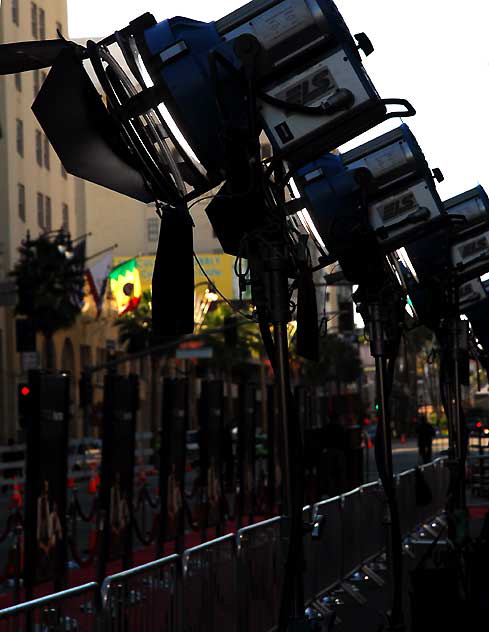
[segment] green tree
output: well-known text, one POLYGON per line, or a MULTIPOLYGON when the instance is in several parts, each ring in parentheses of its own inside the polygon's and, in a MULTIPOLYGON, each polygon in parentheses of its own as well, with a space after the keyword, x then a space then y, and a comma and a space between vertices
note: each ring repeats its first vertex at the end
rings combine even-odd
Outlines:
POLYGON ((244 317, 235 314, 230 306, 222 301, 207 313, 200 331, 203 336, 204 344, 213 348, 213 363, 216 369, 228 374, 234 369, 247 370, 253 351, 257 358, 264 354, 261 338, 258 325, 252 321, 246 322, 244 317), (228 325, 227 319, 236 315, 237 332, 235 345, 228 345, 224 328, 228 325), (205 333, 209 330, 224 329, 220 333, 205 333))
POLYGON ((11 274, 16 280, 18 291, 18 301, 15 314, 25 316, 33 320, 37 330, 46 337, 48 352, 48 368, 52 368, 53 360, 49 351, 52 347, 51 340, 55 332, 72 326, 80 313, 83 303, 85 262, 84 253, 73 250, 69 235, 60 229, 52 240, 49 234, 41 234, 37 239, 31 239, 28 232, 26 239, 22 241, 19 251, 20 257, 11 274))
POLYGON ((330 334, 320 338, 319 355, 319 361, 315 362, 304 360, 304 369, 305 375, 308 381, 313 384, 323 384, 327 381, 335 381, 339 388, 341 384, 348 384, 356 381, 360 376, 362 372, 362 366, 357 348, 349 342, 334 334, 330 334))

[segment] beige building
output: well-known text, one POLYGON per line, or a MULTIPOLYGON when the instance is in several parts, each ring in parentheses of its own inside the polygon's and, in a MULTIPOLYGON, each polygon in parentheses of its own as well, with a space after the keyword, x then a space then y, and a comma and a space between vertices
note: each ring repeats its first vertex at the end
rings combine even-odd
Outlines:
MULTIPOLYGON (((31 105, 47 74, 44 70, 0 78, 0 215, 2 228, 0 234, 0 281, 4 280, 17 259, 17 250, 28 229, 32 236, 64 226, 68 230, 75 231, 75 208, 74 181, 63 169, 31 111, 31 105)), ((57 30, 67 33, 67 15, 66 0, 5 0, 0 7, 0 43, 37 39, 55 38, 57 30)), ((16 384, 20 376, 19 358, 15 348, 13 308, 0 308, 0 438, 15 437, 16 425, 16 384)))
MULTIPOLYGON (((34 238, 42 232, 66 228, 73 238, 92 233, 87 240, 87 253, 89 257, 118 242, 118 248, 113 252, 131 256, 154 250, 160 224, 148 221, 155 217, 152 209, 97 186, 82 182, 66 173, 31 111, 31 105, 47 74, 48 69, 0 78, 0 240, 0 284, 6 280, 17 259, 19 245, 28 230, 34 238)), ((55 368, 73 372, 73 407, 74 421, 71 426, 72 435, 80 435, 82 431, 81 416, 77 406, 78 390, 76 386, 81 368, 103 362, 107 356, 107 349, 116 346, 117 332, 113 325, 115 314, 110 303, 105 306, 101 318, 95 320, 95 309, 88 299, 85 310, 75 327, 68 331, 59 331, 54 338, 55 368)), ((67 34, 67 0, 2 0, 0 7, 0 43, 57 38, 57 30, 67 34)), ((13 307, 0 306, 0 443, 17 436, 16 386, 27 375, 15 346, 15 320, 13 307)), ((38 364, 44 367, 46 353, 44 341, 38 337, 38 364)))

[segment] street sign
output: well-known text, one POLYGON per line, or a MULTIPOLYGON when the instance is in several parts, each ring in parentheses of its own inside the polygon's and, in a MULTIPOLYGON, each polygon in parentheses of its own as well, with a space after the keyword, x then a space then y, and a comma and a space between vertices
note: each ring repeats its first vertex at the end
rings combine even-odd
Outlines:
POLYGON ((201 347, 203 348, 189 349, 178 349, 176 352, 176 359, 209 359, 213 357, 213 349, 209 347, 201 347))

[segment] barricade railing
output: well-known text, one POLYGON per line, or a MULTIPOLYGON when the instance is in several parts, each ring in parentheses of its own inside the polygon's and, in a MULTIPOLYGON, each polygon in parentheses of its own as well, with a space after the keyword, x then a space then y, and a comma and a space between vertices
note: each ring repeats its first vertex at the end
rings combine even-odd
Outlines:
MULTIPOLYGON (((0 611, 0 632, 44 630, 54 632, 69 630, 86 631, 128 632, 132 630, 179 632, 208 632, 224 629, 231 632, 271 632, 277 627, 283 580, 285 553, 282 540, 283 518, 277 517, 241 529, 237 532, 187 550, 181 555, 174 555, 106 578, 102 585, 100 601, 97 583, 90 584, 0 611)), ((384 551, 386 507, 385 499, 380 482, 374 482, 304 509, 304 518, 311 526, 304 537, 305 568, 304 581, 306 601, 311 604, 384 551)), ((444 507, 448 481, 448 472, 443 458, 420 469, 431 493, 423 506, 416 505, 416 470, 409 470, 396 477, 402 532, 405 537, 418 526, 440 514, 444 507)))
POLYGON ((0 632, 63 632, 71 630, 79 632, 100 631, 99 602, 100 595, 98 584, 94 582, 14 606, 0 611, 0 632))
POLYGON ((310 536, 310 542, 312 563, 305 573, 311 577, 312 588, 309 592, 318 597, 329 590, 340 581, 342 574, 342 518, 341 514, 342 508, 342 501, 340 496, 317 503, 314 507, 314 513, 319 525, 319 530, 317 536, 310 536))
POLYGON ((365 485, 360 488, 360 503, 361 507, 360 514, 360 545, 362 565, 379 555, 385 546, 386 534, 386 498, 382 487, 379 482, 374 482, 365 485))
POLYGON ((247 632, 252 630, 258 632, 267 632, 277 626, 284 571, 284 555, 281 538, 282 518, 276 517, 251 526, 245 527, 238 531, 238 550, 239 597, 241 625, 240 632, 247 632))
POLYGON ((129 632, 133 630, 176 632, 180 629, 179 613, 180 613, 179 603, 181 587, 181 571, 180 556, 174 555, 108 577, 104 580, 101 591, 102 597, 102 612, 103 630, 109 632, 129 632))
POLYGON ((182 628, 187 632, 213 632, 217 630, 225 630, 229 632, 238 632, 239 617, 237 615, 239 608, 237 581, 238 577, 237 571, 236 538, 235 534, 230 534, 199 546, 189 549, 183 553, 182 559, 183 569, 183 585, 184 605, 182 615, 182 628))
POLYGON ((361 528, 358 527, 363 524, 361 512, 362 507, 360 487, 341 496, 341 511, 342 553, 342 571, 340 579, 352 575, 362 563, 361 534, 361 528))
POLYGON ((413 530, 416 524, 417 515, 418 511, 416 503, 416 493, 415 489, 416 483, 416 473, 415 469, 411 469, 396 476, 397 489, 396 487, 401 527, 401 532, 405 537, 413 530))

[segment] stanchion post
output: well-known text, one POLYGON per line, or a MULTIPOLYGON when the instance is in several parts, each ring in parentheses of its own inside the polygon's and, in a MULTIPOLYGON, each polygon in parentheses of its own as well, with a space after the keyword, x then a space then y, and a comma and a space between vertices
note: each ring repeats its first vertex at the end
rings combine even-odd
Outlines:
POLYGON ((27 421, 26 436, 26 495, 24 529, 25 552, 24 577, 27 601, 32 598, 34 586, 42 582, 53 580, 56 590, 61 590, 66 586, 67 554, 66 489, 68 461, 68 443, 70 408, 70 377, 66 374, 55 374, 37 370, 30 371, 28 380, 30 413, 27 421))
POLYGON ((101 532, 100 552, 97 565, 97 579, 101 584, 105 578, 107 562, 112 558, 121 558, 124 569, 132 565, 133 525, 133 491, 134 487, 136 415, 139 408, 139 384, 137 376, 132 375, 128 377, 109 372, 105 377, 104 386, 104 406, 101 478, 100 494, 101 510, 99 518, 99 528, 101 532))

